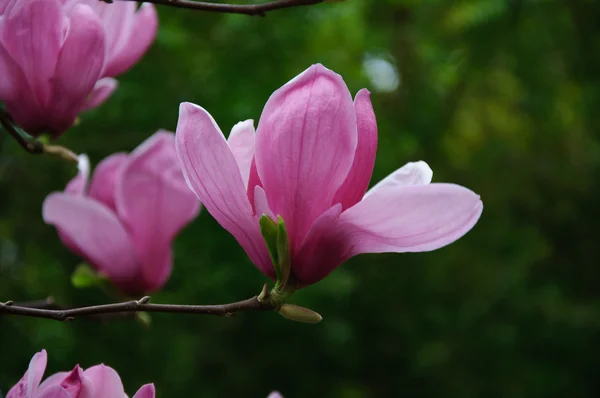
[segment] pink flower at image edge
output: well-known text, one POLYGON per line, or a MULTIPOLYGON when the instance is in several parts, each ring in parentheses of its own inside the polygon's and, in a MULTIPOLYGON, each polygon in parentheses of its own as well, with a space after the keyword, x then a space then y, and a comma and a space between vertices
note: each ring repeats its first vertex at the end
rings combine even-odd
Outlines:
MULTIPOLYGON (((72 371, 56 373, 42 382, 47 362, 47 352, 43 350, 33 356, 26 372, 22 378, 8 393, 6 398, 120 398, 126 397, 121 379, 115 370, 105 365, 99 365, 91 367, 84 371, 77 365, 72 371)), ((139 389, 133 398, 155 398, 154 384, 146 384, 139 389)))
POLYGON ((377 125, 368 90, 360 90, 353 101, 350 93, 341 76, 319 65, 314 65, 273 93, 264 108, 255 134, 252 120, 237 123, 227 140, 210 114, 199 106, 189 103, 181 104, 176 134, 177 151, 189 186, 215 219, 238 240, 256 266, 265 274, 274 279, 275 273, 257 221, 264 213, 274 219, 280 214, 285 221, 290 241, 292 261, 291 276, 302 286, 318 282, 350 257, 363 253, 402 252, 418 252, 435 250, 456 241, 473 227, 482 213, 483 205, 478 195, 463 186, 444 183, 431 183, 432 171, 424 161, 410 163, 392 173, 367 192, 373 169, 377 144, 377 125))
POLYGON ((155 7, 151 4, 144 4, 138 11, 136 3, 120 1, 110 4, 95 0, 0 0, 0 98, 18 126, 35 136, 47 132, 57 137, 73 124, 78 114, 99 105, 107 99, 116 88, 117 82, 114 77, 124 72, 137 62, 150 46, 156 35, 158 21, 155 7))

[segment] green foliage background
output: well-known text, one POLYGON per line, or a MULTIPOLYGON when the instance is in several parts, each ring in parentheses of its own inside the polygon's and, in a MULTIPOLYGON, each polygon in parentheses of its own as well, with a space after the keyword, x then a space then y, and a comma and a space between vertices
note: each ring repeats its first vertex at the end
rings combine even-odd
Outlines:
MULTIPOLYGON (((271 313, 243 314, 232 319, 153 314, 151 328, 126 320, 103 323, 83 319, 68 323, 0 316, 0 389, 5 392, 22 376, 33 353, 45 347, 50 352, 48 373, 103 362, 119 370, 130 395, 143 383, 155 382, 159 397, 263 397, 276 388, 288 398, 307 397, 365 398, 370 397, 595 397, 600 393, 597 378, 600 337, 599 244, 600 153, 598 111, 600 103, 600 3, 587 0, 428 0, 353 0, 274 12, 265 18, 212 14, 160 7, 161 27, 157 41, 143 61, 120 79, 120 88, 104 106, 83 116, 82 123, 59 140, 77 152, 87 152, 94 163, 115 151, 130 150, 159 128, 175 129, 179 102, 192 101, 208 108, 225 132, 239 120, 258 117, 271 92, 313 63, 320 62, 343 75, 351 91, 370 87, 381 136, 373 184, 408 161, 425 159, 434 170, 434 180, 460 183, 481 194, 485 208, 477 227, 457 243, 432 253, 369 255, 354 258, 323 281, 296 294, 294 302, 320 311, 325 320, 319 325, 296 324, 271 313), (385 58, 396 66, 401 83, 396 91, 376 91, 364 66, 365 57, 385 58)), ((68 280, 79 260, 61 245, 54 230, 41 221, 41 204, 47 193, 62 189, 75 170, 55 158, 30 156, 5 138, 0 156, 0 301, 37 299, 52 295, 62 304, 81 305, 114 301, 99 289, 75 290, 68 280)), ((258 292, 264 280, 235 241, 205 212, 175 240, 175 269, 165 289, 152 297, 155 303, 216 303, 240 300, 258 292)))

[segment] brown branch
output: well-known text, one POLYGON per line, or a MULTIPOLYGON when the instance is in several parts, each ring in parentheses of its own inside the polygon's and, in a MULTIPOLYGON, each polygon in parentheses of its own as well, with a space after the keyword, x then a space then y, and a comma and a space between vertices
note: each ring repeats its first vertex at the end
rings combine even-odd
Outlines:
POLYGON ((41 309, 64 309, 57 304, 53 297, 46 297, 48 298, 38 300, 26 301, 22 302, 14 303, 12 305, 20 307, 36 308, 41 309))
POLYGON ((258 295, 242 301, 227 304, 215 305, 190 305, 156 304, 149 304, 150 297, 146 296, 139 300, 134 300, 126 302, 101 305, 67 309, 56 309, 38 308, 44 305, 28 306, 11 302, 0 303, 0 314, 5 314, 50 319, 61 321, 71 320, 77 317, 95 317, 100 315, 145 312, 172 313, 223 316, 231 316, 239 312, 276 310, 275 306, 268 300, 260 301, 258 295))
POLYGON ((56 145, 47 145, 36 139, 27 139, 17 130, 10 114, 3 109, 0 108, 0 124, 3 128, 23 149, 32 154, 48 154, 59 157, 71 162, 78 163, 78 158, 76 154, 64 147, 56 145))
MULTIPOLYGON (((293 7, 313 5, 333 0, 275 0, 260 4, 239 5, 231 4, 225 4, 208 2, 189 0, 146 0, 145 3, 153 3, 159 5, 163 5, 181 8, 212 12, 242 14, 253 16, 265 16, 267 12, 293 7)), ((114 0, 99 0, 109 3, 114 0)), ((139 1, 137 0, 116 0, 119 1, 139 1)))

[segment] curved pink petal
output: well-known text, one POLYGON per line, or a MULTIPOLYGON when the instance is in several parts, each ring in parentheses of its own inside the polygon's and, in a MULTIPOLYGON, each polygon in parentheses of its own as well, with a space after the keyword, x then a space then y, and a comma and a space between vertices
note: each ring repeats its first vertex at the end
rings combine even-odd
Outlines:
POLYGON ((61 8, 61 3, 57 0, 31 0, 17 2, 4 17, 0 34, 0 42, 12 57, 20 66, 36 99, 39 106, 43 107, 47 105, 50 100, 51 94, 50 82, 56 69, 59 53, 68 25, 67 19, 61 8))
POLYGON ((317 282, 325 277, 344 261, 348 257, 349 249, 343 233, 338 233, 337 228, 337 221, 342 211, 342 205, 337 203, 321 215, 311 227, 301 247, 294 254, 292 262, 292 274, 297 281, 303 286, 309 285, 317 282))
POLYGON ((97 200, 104 204, 111 210, 116 211, 115 199, 116 191, 116 182, 119 174, 124 167, 128 159, 129 155, 125 153, 116 153, 101 161, 96 167, 90 184, 88 196, 97 200))
POLYGON ((379 182, 365 194, 365 198, 375 192, 386 187, 419 185, 425 185, 431 183, 433 172, 426 162, 422 161, 415 162, 410 162, 386 177, 379 182))
POLYGON ((88 156, 84 154, 78 155, 78 174, 66 185, 65 192, 70 194, 77 195, 84 194, 87 188, 89 178, 90 170, 90 164, 88 156))
POLYGON ((120 47, 112 55, 109 63, 103 74, 105 76, 116 76, 127 71, 137 62, 150 47, 156 35, 158 24, 158 17, 155 6, 149 3, 144 3, 135 14, 130 34, 120 47))
POLYGON ((37 393, 39 385, 43 377, 47 362, 47 354, 45 350, 42 351, 35 354, 30 361, 27 371, 21 379, 7 394, 7 398, 27 398, 32 397, 37 393))
POLYGON ((72 371, 68 373, 60 383, 60 386, 67 392, 70 397, 78 397, 83 387, 82 383, 83 381, 83 372, 81 368, 77 365, 72 371))
POLYGON ((279 392, 273 391, 272 394, 271 392, 267 398, 283 398, 283 397, 279 392))
POLYGON ((165 172, 165 169, 171 169, 176 162, 177 156, 175 146, 175 137, 174 133, 160 128, 158 131, 148 138, 134 149, 131 154, 132 160, 135 158, 142 158, 144 166, 157 173, 165 172))
POLYGON ((283 217, 286 223, 292 246, 299 245, 317 217, 330 207, 335 194, 346 178, 353 162, 357 141, 356 116, 351 96, 341 76, 318 64, 313 66, 272 94, 265 106, 259 122, 256 138, 256 162, 257 170, 273 211, 283 217))
POLYGON ((268 215, 273 221, 277 220, 277 216, 273 213, 269 206, 267 197, 265 191, 260 186, 256 185, 254 190, 255 192, 254 196, 255 206, 255 213, 259 220, 262 215, 268 215))
POLYGON ((357 121, 358 141, 352 167, 346 179, 343 184, 338 190, 332 203, 341 203, 344 209, 351 207, 360 201, 367 190, 374 168, 377 146, 377 127, 375 115, 370 99, 370 94, 368 90, 362 89, 357 94, 355 98, 354 105, 357 121))
MULTIPOLYGON (((0 99, 5 105, 7 110, 18 125, 33 135, 39 134, 45 127, 46 123, 44 111, 41 107, 20 67, 0 42, 0 77, 0 99)), ((2 31, 5 20, 0 17, 0 29, 2 31)))
POLYGON ((46 378, 39 386, 38 393, 41 393, 56 385, 60 385, 63 380, 71 373, 69 372, 58 372, 46 378))
MULTIPOLYGON (((35 396, 35 398, 77 398, 77 395, 73 395, 66 390, 66 389, 59 385, 54 385, 35 396)), ((32 397, 27 397, 30 398, 32 397)))
POLYGON ((100 105, 108 99, 116 89, 118 85, 117 79, 109 78, 104 78, 97 81, 82 110, 82 111, 86 111, 94 108, 100 105))
POLYGON ((82 4, 76 4, 70 15, 70 26, 66 38, 59 55, 55 73, 52 82, 52 88, 53 96, 51 105, 55 121, 53 127, 55 131, 59 133, 70 127, 77 115, 84 106, 87 99, 99 78, 104 64, 105 46, 105 37, 103 28, 98 18, 91 8, 82 4))
POLYGON ((93 388, 93 394, 87 398, 121 398, 126 396, 124 390, 120 377, 115 370, 102 364, 87 368, 83 374, 93 388))
POLYGON ((256 164, 256 160, 254 157, 251 161, 248 179, 247 184, 247 191, 248 199, 252 206, 254 213, 256 210, 254 207, 256 201, 254 197, 255 193, 255 187, 262 187, 262 183, 258 174, 256 164))
POLYGON ((472 228, 480 217, 483 207, 479 195, 464 187, 452 184, 429 184, 408 186, 384 185, 375 190, 362 201, 342 214, 339 219, 338 232, 344 234, 351 248, 350 256, 362 253, 407 252, 431 251, 449 244, 460 238, 472 228))
POLYGON ((155 389, 154 384, 146 384, 139 389, 133 397, 134 398, 154 398, 155 396, 155 389))
POLYGON ((114 213, 102 204, 84 196, 76 196, 60 193, 53 193, 46 198, 43 205, 43 218, 46 223, 53 225, 72 242, 77 246, 79 252, 84 254, 86 259, 100 271, 105 274, 117 285, 124 286, 137 282, 139 268, 134 246, 127 232, 114 213))
MULTIPOLYGON (((19 66, 2 45, 0 43, 0 76, 3 76, 0 80, 0 97, 3 101, 14 100, 24 97, 30 97, 31 104, 29 106, 35 105, 39 107, 37 104, 37 100, 31 95, 31 91, 24 74, 19 66)), ((0 30, 5 22, 0 20, 0 30)))
POLYGON ((6 11, 9 5, 12 5, 10 4, 15 2, 11 0, 0 0, 0 16, 4 14, 6 11))
POLYGON ((95 12, 99 15, 106 32, 106 41, 107 51, 110 58, 123 49, 132 38, 131 33, 137 6, 136 2, 116 2, 111 4, 102 2, 98 2, 94 0, 87 0, 86 3, 93 6, 95 12))
POLYGON ((160 130, 133 152, 120 174, 116 188, 116 206, 118 214, 130 233, 141 263, 142 276, 149 290, 154 290, 162 286, 170 274, 171 268, 171 243, 177 233, 199 213, 199 203, 196 197, 186 186, 176 153, 174 134, 160 130))
POLYGON ((232 129, 227 141, 228 144, 241 172, 243 182, 245 187, 248 187, 248 184, 250 169, 254 155, 255 133, 253 121, 252 119, 237 123, 232 129))
POLYGON ((176 135, 176 147, 188 185, 219 224, 233 235, 245 250, 255 265, 265 274, 272 276, 274 273, 264 241, 250 205, 238 165, 222 133, 211 116, 202 107, 189 103, 181 103, 176 135))

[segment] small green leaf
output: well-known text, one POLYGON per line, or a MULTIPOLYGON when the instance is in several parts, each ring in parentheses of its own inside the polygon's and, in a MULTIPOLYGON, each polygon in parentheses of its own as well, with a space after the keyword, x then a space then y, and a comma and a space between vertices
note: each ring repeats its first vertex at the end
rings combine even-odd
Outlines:
POLYGON ((285 223, 282 217, 278 215, 277 232, 277 255, 280 272, 278 279, 281 288, 284 290, 290 275, 291 263, 291 259, 288 236, 285 223))
POLYGON ((95 271, 86 263, 80 263, 75 270, 71 276, 71 281, 73 286, 77 288, 86 288, 92 286, 101 284, 106 278, 95 271))
POLYGON ((261 232, 266 244, 274 267, 277 275, 277 280, 281 279, 280 278, 280 272, 277 253, 277 239, 278 229, 277 225, 270 217, 265 214, 263 214, 259 220, 261 232))
POLYGON ((279 308, 279 313, 286 318, 297 322, 310 323, 318 323, 322 321, 321 315, 309 309, 295 305, 291 304, 284 304, 279 308))

